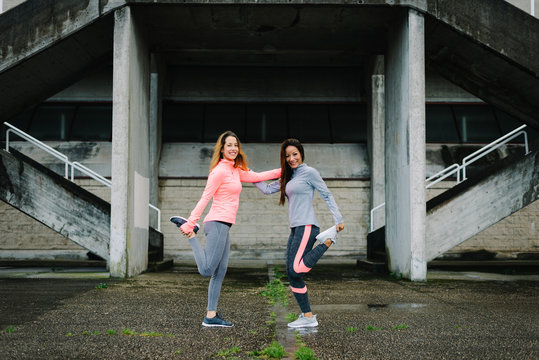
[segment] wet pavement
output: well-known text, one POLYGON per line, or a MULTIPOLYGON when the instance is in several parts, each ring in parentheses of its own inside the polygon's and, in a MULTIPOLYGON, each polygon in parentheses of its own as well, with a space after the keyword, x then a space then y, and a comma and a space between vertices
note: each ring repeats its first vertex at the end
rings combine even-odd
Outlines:
POLYGON ((163 272, 143 274, 135 278, 121 281, 109 279, 105 269, 0 268, 0 354, 6 359, 254 359, 276 339, 289 352, 283 359, 291 359, 300 346, 312 350, 319 359, 539 359, 539 278, 537 274, 514 275, 473 272, 437 271, 429 272, 429 281, 422 283, 415 283, 365 271, 352 264, 318 264, 306 279, 313 311, 318 315, 319 326, 313 329, 289 330, 286 326, 289 314, 297 314, 299 310, 292 295, 288 289, 289 306, 272 305, 260 294, 274 273, 274 264, 232 264, 223 285, 219 309, 225 319, 235 322, 232 329, 202 328, 201 323, 205 311, 208 280, 200 276, 193 265, 185 263, 163 272))

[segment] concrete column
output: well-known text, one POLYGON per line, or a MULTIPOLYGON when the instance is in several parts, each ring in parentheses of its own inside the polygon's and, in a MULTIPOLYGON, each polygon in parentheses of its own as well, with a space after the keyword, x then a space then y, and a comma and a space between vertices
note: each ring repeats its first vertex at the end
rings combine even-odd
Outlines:
MULTIPOLYGON (((151 59, 150 91, 149 124, 149 131, 150 135, 149 139, 150 185, 149 200, 152 205, 159 207, 159 167, 162 145, 162 100, 164 72, 164 67, 159 56, 152 54, 151 59)), ((158 216, 156 210, 150 209, 150 226, 157 229, 158 216)))
MULTIPOLYGON (((368 128, 368 147, 370 167, 371 190, 370 193, 370 210, 385 202, 385 139, 384 135, 385 131, 385 112, 384 85, 385 79, 382 68, 381 74, 376 73, 380 71, 375 71, 370 77, 370 94, 368 128)), ((385 222, 385 206, 375 211, 372 219, 375 230, 383 226, 385 222)), ((380 57, 381 64, 383 67, 383 57, 380 57)))
POLYGON ((113 62, 113 119, 112 152, 111 228, 110 251, 110 272, 112 277, 127 277, 136 275, 147 269, 149 211, 149 78, 150 64, 148 46, 144 28, 137 19, 135 12, 128 6, 115 11, 113 62))
POLYGON ((426 164, 425 157, 425 94, 424 19, 422 15, 414 10, 407 10, 390 30, 387 55, 385 60, 386 88, 385 94, 386 106, 385 149, 386 165, 386 246, 389 270, 414 281, 426 281, 425 238, 425 222, 426 218, 425 187, 426 164))

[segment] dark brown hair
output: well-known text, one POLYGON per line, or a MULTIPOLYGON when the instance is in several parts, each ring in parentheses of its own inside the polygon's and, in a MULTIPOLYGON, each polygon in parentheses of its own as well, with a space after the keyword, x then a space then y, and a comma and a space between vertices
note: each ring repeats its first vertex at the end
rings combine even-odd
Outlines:
POLYGON ((281 166, 280 189, 280 198, 279 205, 284 205, 286 195, 285 191, 286 185, 290 180, 293 172, 293 170, 289 165, 286 160, 286 148, 289 146, 293 146, 297 148, 301 156, 302 162, 304 161, 305 157, 304 153, 304 149, 302 145, 299 140, 295 139, 286 139, 281 145, 280 156, 281 166))

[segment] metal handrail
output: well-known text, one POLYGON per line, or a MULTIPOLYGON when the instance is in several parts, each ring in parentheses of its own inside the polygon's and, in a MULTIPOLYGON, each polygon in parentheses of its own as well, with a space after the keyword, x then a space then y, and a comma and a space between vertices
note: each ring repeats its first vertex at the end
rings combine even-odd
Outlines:
POLYGON ((161 232, 160 231, 161 217, 161 213, 160 209, 155 206, 151 204, 149 204, 149 207, 157 212, 157 231, 161 232))
POLYGON ((527 137, 527 133, 523 129, 528 125, 523 125, 518 128, 490 143, 478 150, 464 158, 461 165, 462 171, 462 181, 467 180, 466 173, 466 166, 471 164, 491 152, 497 149, 511 140, 521 135, 524 135, 525 145, 525 154, 527 155, 529 152, 528 142, 527 137))
MULTIPOLYGON (((95 180, 108 187, 111 188, 112 182, 99 174, 78 162, 70 162, 67 156, 61 153, 12 125, 6 122, 3 123, 9 128, 6 132, 6 151, 9 152, 9 133, 13 132, 19 136, 59 159, 65 162, 65 178, 74 182, 74 173, 75 169, 89 176, 95 180), (69 178, 69 166, 71 166, 71 178, 69 178)), ((160 209, 149 203, 149 207, 157 212, 158 219, 157 224, 157 230, 160 231, 161 215, 160 209)))
POLYGON ((74 181, 74 170, 76 169, 81 172, 89 176, 95 180, 106 186, 110 188, 112 186, 112 182, 94 171, 90 169, 78 162, 72 162, 71 173, 71 181, 74 181))
POLYGON ((459 165, 455 163, 432 176, 425 180, 426 183, 428 183, 426 186, 427 189, 448 177, 456 172, 457 174, 457 182, 460 182, 460 167, 459 165), (437 180, 433 181, 432 180, 438 178, 436 177, 440 177, 437 180))
POLYGON ((370 225, 371 233, 374 229, 374 211, 375 211, 380 208, 384 206, 385 206, 385 202, 384 202, 375 207, 376 208, 371 209, 370 216, 370 225))
MULTIPOLYGON (((440 176, 440 178, 425 186, 427 189, 446 178, 452 174, 457 173, 457 183, 466 180, 466 166, 476 161, 480 158, 497 149, 511 140, 521 135, 524 135, 525 151, 525 156, 530 152, 528 144, 527 134, 523 129, 528 125, 523 125, 509 133, 490 143, 473 153, 464 158, 462 165, 454 164, 432 176, 425 180, 426 183, 440 176), (460 171, 462 168, 462 179, 460 179, 460 171)), ((374 212, 381 207, 385 206, 385 202, 370 210, 370 232, 374 231, 374 212)))
POLYGON ((28 141, 41 149, 55 157, 65 162, 65 173, 64 177, 68 178, 69 161, 67 156, 61 153, 49 146, 38 140, 26 133, 12 125, 6 122, 3 123, 10 128, 6 132, 6 146, 5 150, 9 153, 9 133, 12 132, 24 139, 28 141))

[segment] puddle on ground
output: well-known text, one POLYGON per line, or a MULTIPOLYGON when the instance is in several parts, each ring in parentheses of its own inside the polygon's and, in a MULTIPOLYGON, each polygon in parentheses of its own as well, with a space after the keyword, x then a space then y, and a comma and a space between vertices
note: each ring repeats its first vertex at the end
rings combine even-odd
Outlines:
POLYGON ((426 304, 414 303, 405 303, 383 304, 329 304, 311 305, 314 312, 319 311, 350 311, 363 312, 382 311, 390 309, 393 309, 409 311, 416 311, 422 308, 426 307, 426 304))

